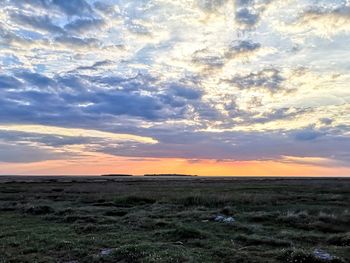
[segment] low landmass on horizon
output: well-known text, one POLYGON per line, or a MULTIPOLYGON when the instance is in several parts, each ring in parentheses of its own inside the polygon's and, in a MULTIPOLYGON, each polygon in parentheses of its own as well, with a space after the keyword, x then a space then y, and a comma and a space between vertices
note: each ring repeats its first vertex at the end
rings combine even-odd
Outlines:
MULTIPOLYGON (((196 176, 198 175, 182 174, 145 174, 141 176, 149 177, 153 177, 151 176, 158 177, 178 177, 176 176, 183 177, 191 177, 196 176)), ((117 177, 138 176, 140 175, 124 174, 104 174, 100 176, 109 176, 109 177, 113 176, 117 177)))

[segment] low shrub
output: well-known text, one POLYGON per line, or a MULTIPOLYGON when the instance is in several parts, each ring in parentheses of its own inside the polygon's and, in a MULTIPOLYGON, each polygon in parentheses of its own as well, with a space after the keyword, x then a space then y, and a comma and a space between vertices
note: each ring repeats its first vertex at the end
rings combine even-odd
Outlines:
POLYGON ((123 197, 119 197, 114 199, 114 203, 115 205, 124 206, 132 206, 139 205, 152 204, 156 202, 156 200, 148 197, 134 196, 125 196, 123 197))
POLYGON ((291 244, 291 242, 285 240, 266 237, 255 235, 247 235, 241 234, 237 236, 236 239, 237 240, 244 243, 246 245, 265 245, 277 247, 281 247, 290 246, 291 244))
POLYGON ((341 246, 350 246, 350 233, 346 233, 344 234, 338 234, 332 235, 327 239, 327 243, 332 245, 341 246))
POLYGON ((190 226, 181 225, 177 225, 175 229, 168 230, 164 232, 162 232, 162 236, 163 235, 169 239, 176 241, 180 241, 192 239, 204 239, 208 236, 207 235, 206 233, 195 228, 190 226))
POLYGON ((39 206, 33 206, 26 208, 25 209, 25 213, 36 215, 49 214, 54 213, 55 211, 52 207, 45 205, 41 205, 39 206))

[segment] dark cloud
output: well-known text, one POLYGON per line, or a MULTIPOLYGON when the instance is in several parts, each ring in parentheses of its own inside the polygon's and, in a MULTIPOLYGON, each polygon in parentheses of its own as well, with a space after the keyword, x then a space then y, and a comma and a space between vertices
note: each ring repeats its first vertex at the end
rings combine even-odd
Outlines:
POLYGON ((263 13, 266 9, 267 7, 273 0, 236 0, 236 4, 235 19, 239 25, 240 24, 244 29, 250 29, 256 26, 259 22, 263 13))
POLYGON ((66 25, 65 24, 65 29, 71 31, 78 33, 82 33, 91 29, 97 29, 101 27, 104 23, 105 22, 101 19, 94 19, 84 18, 82 19, 78 19, 66 25))
POLYGON ((213 12, 217 11, 217 9, 223 6, 227 1, 228 0, 198 0, 198 6, 204 11, 209 12, 213 12))
POLYGON ((258 72, 254 72, 246 75, 238 75, 229 80, 225 80, 225 81, 234 85, 241 89, 263 88, 271 92, 277 92, 284 89, 283 85, 282 85, 285 79, 282 76, 279 70, 272 68, 268 68, 258 72))
POLYGON ((12 162, 25 163, 41 161, 63 159, 76 156, 76 154, 65 151, 63 147, 65 146, 94 143, 103 143, 103 140, 97 138, 75 137, 71 137, 59 135, 49 135, 32 133, 15 131, 0 131, 0 162, 12 162), (61 149, 61 151, 52 151, 52 147, 61 149))
POLYGON ((21 9, 25 9, 23 8, 30 6, 33 11, 40 9, 50 11, 59 11, 68 16, 90 16, 94 14, 94 11, 88 2, 84 0, 71 0, 73 1, 67 0, 32 0, 28 1, 16 0, 10 0, 12 1, 7 1, 6 6, 15 6, 21 9))
POLYGON ((288 107, 284 108, 274 109, 268 112, 266 112, 257 116, 251 114, 249 117, 250 117, 247 122, 251 124, 254 123, 265 123, 278 120, 289 120, 297 117, 307 113, 310 113, 312 110, 308 108, 299 108, 301 109, 295 108, 286 108, 288 107))
POLYGON ((191 88, 186 87, 177 85, 178 84, 172 84, 169 88, 173 90, 175 95, 186 99, 193 100, 200 99, 202 95, 202 91, 191 88))
MULTIPOLYGON (((24 118, 28 122, 49 123, 68 123, 73 119, 78 118, 83 122, 95 121, 101 118, 115 117, 123 115, 143 119, 157 121, 168 119, 176 119, 184 117, 189 106, 196 107, 202 95, 201 91, 190 87, 164 83, 159 86, 157 78, 140 74, 134 77, 126 78, 118 76, 102 77, 85 76, 73 74, 58 75, 50 78, 42 74, 22 70, 16 74, 16 77, 0 77, 0 81, 6 83, 7 87, 12 87, 21 81, 24 87, 31 87, 31 89, 19 89, 13 92, 3 90, 0 101, 2 108, 0 115, 2 122, 12 122, 24 118)), ((95 66, 102 65, 106 62, 95 62, 95 66)))
POLYGON ((346 158, 347 147, 350 147, 350 139, 345 136, 328 135, 310 139, 313 135, 305 139, 296 138, 296 134, 305 133, 324 133, 324 131, 312 131, 298 130, 287 132, 276 131, 262 132, 212 132, 208 133, 204 132, 197 132, 189 131, 173 130, 155 130, 147 132, 148 136, 152 134, 159 140, 159 144, 149 145, 140 145, 136 148, 125 148, 103 147, 102 151, 110 154, 127 156, 142 157, 172 157, 196 159, 224 159, 244 161, 259 160, 282 160, 284 156, 313 157, 336 159, 345 163, 350 164, 348 156, 346 158))
POLYGON ((40 44, 47 42, 47 44, 61 44, 70 47, 93 47, 98 48, 101 42, 93 38, 86 38, 79 35, 90 30, 100 29, 106 23, 99 15, 95 13, 92 7, 84 0, 65 1, 47 0, 19 1, 15 0, 5 3, 2 7, 7 8, 11 22, 18 29, 7 32, 3 29, 0 29, 1 42, 5 42, 6 45, 16 44, 20 46, 31 44, 35 47, 36 42, 40 40, 40 44), (61 14, 62 13, 70 17, 69 20, 61 14), (64 25, 63 21, 69 21, 64 25), (76 18, 73 20, 70 18, 76 18))
POLYGON ((145 96, 137 94, 130 94, 122 92, 109 92, 108 94, 104 93, 95 93, 93 99, 95 102, 93 105, 86 107, 85 112, 96 114, 126 115, 147 118, 145 119, 155 120, 163 117, 161 113, 162 105, 158 102, 156 98, 149 96, 145 96))
POLYGON ((98 61, 93 64, 94 65, 88 66, 80 66, 75 70, 97 70, 99 67, 111 64, 111 61, 107 60, 102 60, 104 61, 98 61))
POLYGON ((90 5, 84 0, 72 0, 74 1, 66 0, 52 0, 52 4, 53 4, 59 7, 62 11, 68 15, 72 16, 73 15, 81 15, 94 13, 90 5))
POLYGON ((241 40, 243 41, 238 41, 233 44, 230 49, 230 51, 232 51, 236 53, 240 53, 253 51, 258 49, 262 46, 261 45, 260 43, 256 43, 249 40, 241 40))
MULTIPOLYGON (((0 136, 1 140, 6 140, 7 143, 14 143, 19 142, 23 145, 29 145, 33 143, 33 142, 42 144, 42 145, 54 147, 60 147, 68 145, 86 144, 91 142, 91 138, 81 137, 71 137, 59 135, 50 135, 31 133, 27 132, 11 131, 0 131, 0 136)), ((97 138, 92 138, 95 139, 97 138)))
POLYGON ((36 87, 46 87, 52 85, 54 85, 54 81, 51 79, 41 74, 40 74, 33 72, 25 71, 21 71, 15 74, 17 78, 21 79, 27 82, 27 84, 30 84, 36 87))
POLYGON ((47 32, 56 33, 64 33, 64 30, 60 27, 54 24, 49 16, 45 15, 46 16, 31 16, 25 15, 21 13, 12 13, 11 16, 11 20, 16 23, 25 26, 29 26, 33 28, 33 29, 42 30, 47 32))
POLYGON ((106 3, 101 1, 98 1, 94 3, 94 7, 98 10, 106 14, 107 14, 111 15, 115 13, 115 10, 113 5, 110 5, 106 3))
POLYGON ((246 56, 248 59, 249 57, 249 56, 253 54, 261 48, 261 44, 259 43, 254 42, 250 40, 240 40, 233 43, 232 43, 230 47, 229 46, 227 50, 225 53, 225 58, 228 59, 233 59, 240 56, 246 56))
MULTIPOLYGON (((126 156, 139 158, 148 157, 162 158, 169 157, 196 159, 215 159, 237 161, 266 160, 283 160, 284 156, 311 157, 334 159, 343 162, 343 165, 349 165, 350 161, 347 151, 350 146, 350 141, 348 137, 329 134, 325 135, 326 131, 316 129, 312 127, 286 132, 275 131, 265 132, 202 132, 190 130, 186 131, 172 128, 166 129, 138 129, 145 136, 152 136, 160 142, 156 144, 119 143, 115 145, 110 140, 91 138, 74 137, 70 138, 63 136, 28 134, 21 132, 0 132, 0 138, 7 140, 12 147, 0 147, 0 160, 12 162, 19 160, 27 162, 44 158, 40 148, 32 148, 25 143, 38 143, 43 146, 60 147, 68 145, 81 144, 86 145, 88 151, 95 151, 120 156, 126 156), (30 150, 34 151, 34 155, 24 154, 30 150), (40 153, 39 157, 34 156, 38 150, 40 153), (5 155, 6 150, 9 154, 5 155)), ((60 157, 49 155, 47 159, 60 157)))
POLYGON ((236 21, 247 26, 253 26, 257 23, 259 19, 259 15, 250 10, 246 8, 243 8, 236 11, 236 21))
POLYGON ((213 70, 222 68, 228 60, 234 59, 240 56, 244 56, 248 58, 253 54, 261 48, 261 44, 254 42, 250 40, 238 40, 229 45, 224 52, 224 54, 217 54, 207 49, 203 49, 195 51, 192 55, 192 61, 193 63, 204 67, 204 70, 213 69, 213 70))
POLYGON ((0 75, 0 89, 4 89, 17 88, 21 86, 21 82, 15 78, 11 76, 5 75, 0 75))
POLYGON ((343 1, 339 4, 325 5, 314 5, 306 9, 302 15, 302 17, 306 17, 310 16, 311 19, 313 17, 316 18, 319 16, 322 16, 333 15, 341 17, 350 17, 350 6, 348 2, 343 1))
POLYGON ((201 49, 203 50, 198 50, 192 54, 192 62, 199 65, 205 66, 209 68, 220 68, 224 66, 225 62, 224 58, 222 56, 210 54, 212 53, 210 51, 206 49, 201 49))
POLYGON ((55 153, 47 149, 41 149, 36 146, 24 145, 16 145, 4 143, 0 143, 0 162, 5 162, 24 163, 35 162, 49 160, 55 160, 67 157, 63 155, 55 153))
POLYGON ((1 28, 0 29, 0 44, 1 44, 8 47, 12 45, 16 46, 19 45, 29 45, 33 42, 31 39, 23 37, 20 37, 18 36, 14 33, 1 28))
POLYGON ((316 139, 324 135, 324 133, 323 133, 312 128, 313 127, 310 127, 306 128, 296 131, 292 133, 295 137, 296 140, 305 141, 311 141, 316 139))
POLYGON ((97 47, 101 45, 100 41, 98 39, 92 38, 83 38, 71 36, 60 36, 55 38, 55 42, 69 46, 76 47, 97 47))
POLYGON ((331 125, 333 122, 333 120, 329 118, 321 118, 320 121, 321 123, 327 125, 331 125))
POLYGON ((214 68, 219 68, 223 67, 225 63, 224 62, 223 58, 219 56, 205 56, 203 57, 196 57, 192 60, 194 63, 202 65, 207 66, 214 68))

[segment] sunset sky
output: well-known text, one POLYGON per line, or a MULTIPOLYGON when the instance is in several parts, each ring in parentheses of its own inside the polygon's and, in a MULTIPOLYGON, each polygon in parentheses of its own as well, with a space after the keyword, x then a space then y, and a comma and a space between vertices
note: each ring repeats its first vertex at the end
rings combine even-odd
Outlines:
POLYGON ((26 174, 183 173, 206 175, 299 175, 342 176, 350 174, 350 1, 341 0, 100 0, 0 0, 0 174, 26 174))

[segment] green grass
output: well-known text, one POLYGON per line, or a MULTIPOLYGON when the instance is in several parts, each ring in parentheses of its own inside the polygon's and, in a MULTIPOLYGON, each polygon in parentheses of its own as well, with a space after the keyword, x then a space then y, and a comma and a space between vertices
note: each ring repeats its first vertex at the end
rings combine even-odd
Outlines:
POLYGON ((287 180, 265 179, 220 179, 186 178, 182 179, 146 178, 114 178, 104 177, 102 181, 95 178, 70 178, 52 179, 45 177, 29 182, 19 182, 14 179, 5 183, 0 180, 0 263, 17 262, 137 262, 324 262, 313 255, 314 249, 321 249, 331 254, 334 258, 331 262, 350 262, 350 179, 291 179, 287 180), (218 215, 231 216, 236 220, 232 223, 217 222, 213 219, 218 215), (104 250, 110 251, 106 255, 100 252, 104 250))

